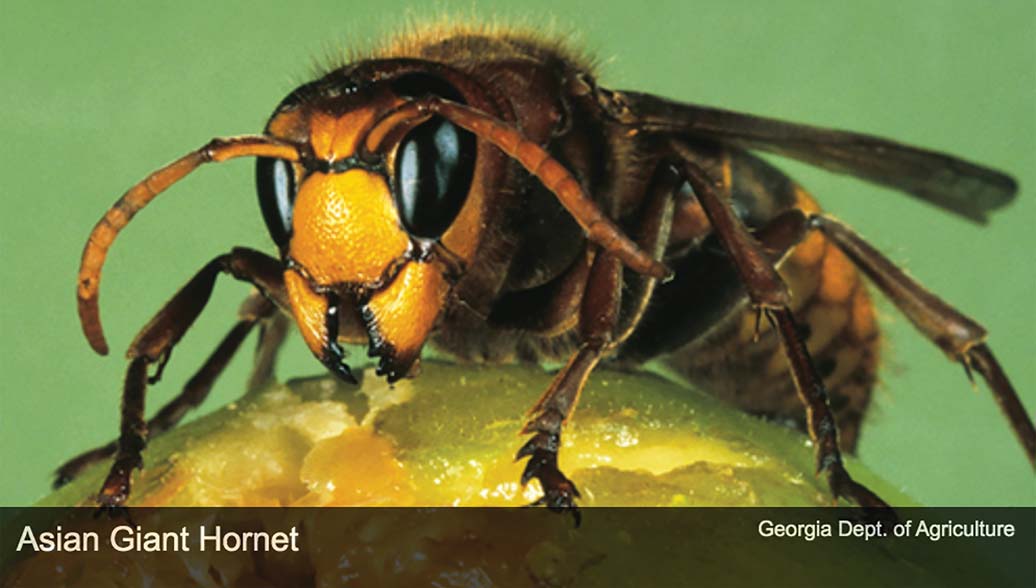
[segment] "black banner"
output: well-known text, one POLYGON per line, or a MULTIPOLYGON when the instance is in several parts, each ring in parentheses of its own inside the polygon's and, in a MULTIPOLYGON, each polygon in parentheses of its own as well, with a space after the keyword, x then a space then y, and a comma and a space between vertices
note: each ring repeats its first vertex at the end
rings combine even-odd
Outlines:
POLYGON ((900 508, 893 519, 850 509, 786 508, 585 508, 578 528, 572 516, 539 509, 440 508, 137 508, 112 516, 81 508, 7 508, 0 510, 2 587, 143 586, 440 586, 444 587, 535 586, 774 586, 1036 586, 1036 508, 900 508))

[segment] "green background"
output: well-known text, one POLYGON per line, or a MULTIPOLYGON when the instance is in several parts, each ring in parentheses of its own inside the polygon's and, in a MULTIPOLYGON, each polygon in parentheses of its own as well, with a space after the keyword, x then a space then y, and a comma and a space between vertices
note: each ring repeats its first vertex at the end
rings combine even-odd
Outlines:
MULTIPOLYGON (((547 1, 447 3, 414 12, 412 2, 177 2, 155 7, 139 3, 7 2, 0 27, 2 238, 0 441, 0 504, 27 504, 45 494, 52 469, 78 451, 111 438, 117 430, 118 397, 124 364, 120 352, 147 319, 203 262, 237 244, 272 250, 255 203, 250 160, 204 168, 159 199, 123 233, 106 266, 101 308, 113 354, 105 359, 94 355, 79 332, 73 296, 80 250, 92 225, 123 190, 152 170, 215 136, 257 132, 281 97, 310 76, 316 57, 396 31, 411 18, 447 13, 525 20, 540 29, 549 23, 601 57, 603 83, 727 108, 887 136, 968 157, 1014 173, 1023 189, 1016 203, 983 228, 886 190, 795 164, 780 163, 824 204, 941 295, 988 326, 991 343, 1031 410, 1036 409, 1034 234, 1036 230, 1036 9, 1032 2, 793 2, 573 2, 547 1)), ((860 456, 876 471, 925 504, 1034 504, 1033 472, 983 384, 973 393, 960 370, 917 334, 889 305, 882 305, 885 333, 883 384, 864 430, 860 456)), ((148 399, 152 408, 171 397, 230 325, 244 285, 219 285, 209 308, 177 349, 163 383, 148 399)), ((241 391, 249 359, 236 360, 205 408, 225 404, 241 391)), ((294 336, 281 375, 303 375, 321 372, 294 336)))

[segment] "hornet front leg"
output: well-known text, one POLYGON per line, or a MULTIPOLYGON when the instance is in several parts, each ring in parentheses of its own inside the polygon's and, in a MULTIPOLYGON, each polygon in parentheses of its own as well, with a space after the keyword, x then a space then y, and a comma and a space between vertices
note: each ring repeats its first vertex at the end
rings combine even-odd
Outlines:
MULTIPOLYGON (((115 460, 97 498, 102 507, 110 509, 121 507, 129 497, 132 470, 143 467, 142 452, 148 441, 148 424, 145 418, 145 397, 148 384, 157 381, 157 377, 148 377, 147 368, 153 364, 158 364, 160 370, 174 347, 198 317, 208 301, 218 276, 225 273, 256 286, 263 295, 279 305, 285 305, 279 262, 259 252, 242 248, 235 248, 230 253, 216 257, 199 271, 151 320, 138 334, 126 354, 130 361, 124 384, 121 411, 120 434, 116 445, 115 460)), ((226 352, 228 356, 241 343, 235 336, 226 352)), ((273 310, 273 305, 260 304, 262 314, 273 310)), ((171 418, 169 423, 158 420, 159 430, 167 424, 171 426, 177 419, 171 418)), ((221 354, 217 353, 217 363, 223 363, 221 354)), ((178 412, 180 407, 174 403, 173 409, 178 412)), ((246 318, 245 323, 254 322, 246 318)))
MULTIPOLYGON (((571 415, 589 375, 598 362, 628 339, 639 321, 658 281, 655 277, 636 274, 627 277, 621 259, 611 252, 599 250, 594 257, 588 274, 579 309, 578 324, 580 346, 555 378, 546 392, 529 412, 530 418, 521 433, 534 435, 518 452, 516 459, 529 458, 521 479, 523 485, 535 477, 540 481, 544 494, 535 504, 544 505, 555 511, 571 510, 578 526, 581 517, 574 501, 581 496, 574 483, 561 472, 557 460, 561 444, 561 430, 564 423, 571 415), (629 298, 624 310, 622 302, 624 288, 629 298)), ((638 248, 657 260, 661 259, 668 240, 674 211, 671 186, 663 181, 653 193, 641 215, 636 243, 638 248)))
POLYGON ((579 330, 581 345, 554 379, 547 391, 529 412, 530 418, 521 432, 534 435, 517 453, 516 459, 529 458, 521 478, 523 486, 534 477, 540 481, 544 495, 533 504, 544 505, 555 511, 571 510, 578 526, 581 518, 574 500, 581 496, 574 483, 560 471, 557 460, 561 444, 561 428, 572 413, 589 375, 604 354, 614 348, 613 333, 618 323, 622 281, 622 265, 618 258, 608 252, 598 252, 592 266, 579 316, 579 330))

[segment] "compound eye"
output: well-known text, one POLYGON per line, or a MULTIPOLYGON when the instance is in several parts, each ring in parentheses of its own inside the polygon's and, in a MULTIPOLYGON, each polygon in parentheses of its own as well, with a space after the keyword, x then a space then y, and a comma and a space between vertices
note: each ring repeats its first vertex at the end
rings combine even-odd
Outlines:
POLYGON ((256 183, 259 202, 263 217, 272 238, 279 248, 286 247, 290 238, 293 205, 296 194, 296 189, 294 171, 291 163, 281 159, 258 157, 256 165, 256 183))
POLYGON ((397 151, 395 169, 395 199, 404 227, 412 236, 434 240, 448 229, 464 204, 473 178, 476 149, 476 137, 441 117, 435 116, 410 131, 400 143, 397 151))

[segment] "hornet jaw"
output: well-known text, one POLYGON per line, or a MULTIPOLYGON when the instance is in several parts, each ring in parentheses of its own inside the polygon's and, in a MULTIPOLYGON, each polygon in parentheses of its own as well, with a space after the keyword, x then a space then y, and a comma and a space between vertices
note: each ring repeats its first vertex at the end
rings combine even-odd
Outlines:
POLYGON ((378 363, 375 370, 376 375, 385 377, 389 383, 393 383, 406 376, 413 365, 413 360, 404 363, 400 361, 397 351, 394 346, 383 337, 379 331, 374 313, 367 305, 362 305, 361 310, 361 317, 366 328, 369 339, 369 345, 367 354, 369 358, 378 358, 378 363))
POLYGON ((344 360, 345 353, 338 341, 360 343, 365 335, 368 345, 367 357, 378 358, 375 373, 393 383, 412 374, 425 341, 431 332, 448 295, 464 273, 465 263, 439 242, 414 239, 405 253, 388 265, 378 279, 365 284, 347 283, 324 285, 316 283, 300 264, 289 258, 289 264, 307 283, 308 289, 325 302, 322 327, 325 334, 317 356, 325 367, 347 382, 355 382, 355 378, 344 360))
POLYGON ((349 367, 344 360, 344 351, 337 340, 339 329, 339 323, 341 300, 336 294, 328 294, 328 308, 325 319, 328 339, 320 359, 322 364, 343 381, 356 385, 358 381, 352 373, 349 367))

